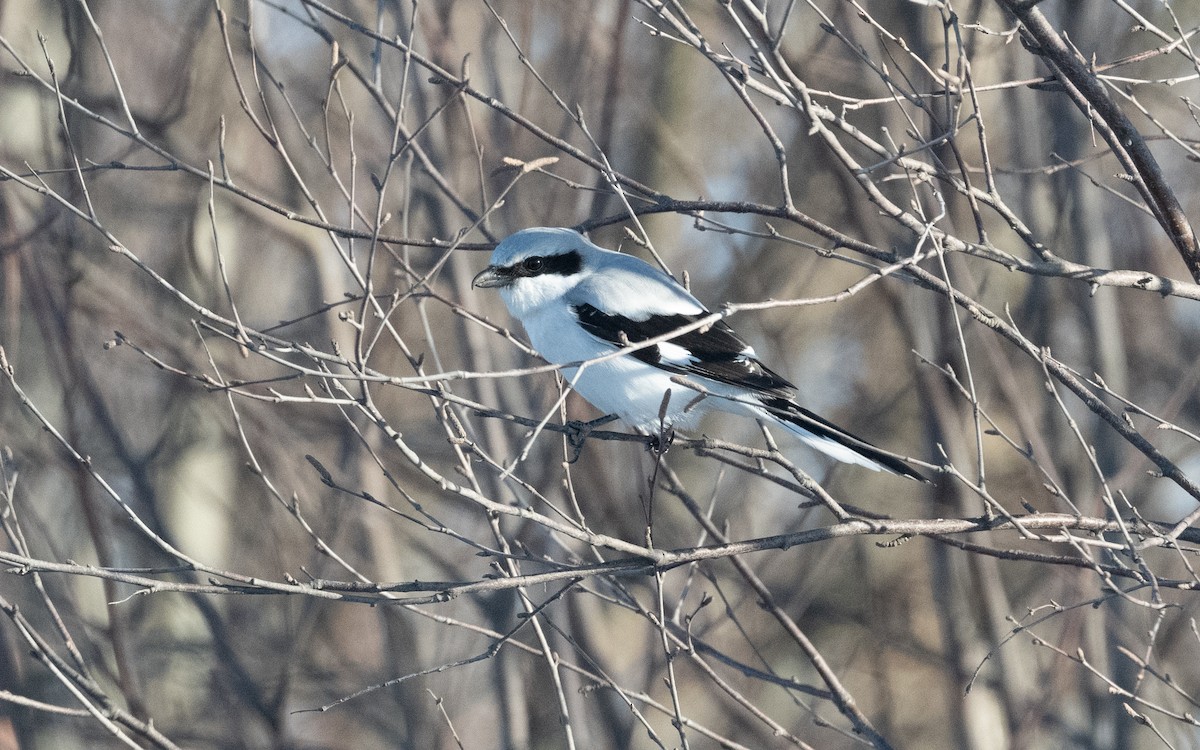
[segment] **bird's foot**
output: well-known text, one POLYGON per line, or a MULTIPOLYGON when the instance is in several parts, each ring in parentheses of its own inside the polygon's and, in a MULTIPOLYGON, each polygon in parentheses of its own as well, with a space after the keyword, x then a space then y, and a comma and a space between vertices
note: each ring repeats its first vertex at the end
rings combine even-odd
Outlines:
POLYGON ((648 447, 651 452, 657 456, 665 455, 673 443, 675 438, 675 430, 672 428, 666 428, 658 433, 649 436, 648 447))
POLYGON ((567 463, 573 464, 579 459, 585 442, 593 431, 617 419, 616 415, 610 414, 591 421, 572 420, 566 424, 564 434, 568 443, 572 450, 572 454, 567 463))

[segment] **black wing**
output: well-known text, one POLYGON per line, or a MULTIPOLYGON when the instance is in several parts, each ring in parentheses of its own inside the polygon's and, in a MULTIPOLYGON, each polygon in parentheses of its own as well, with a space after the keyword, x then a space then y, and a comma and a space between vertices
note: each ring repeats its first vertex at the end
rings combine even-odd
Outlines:
MULTIPOLYGON (((667 340, 686 353, 686 358, 673 356, 674 349, 665 353, 661 345, 649 346, 632 352, 631 356, 656 367, 681 374, 696 375, 757 392, 764 407, 776 416, 816 436, 834 441, 896 473, 926 482, 930 481, 898 457, 879 448, 796 403, 797 390, 792 384, 760 363, 749 346, 724 322, 718 320, 709 327, 694 329, 667 340)), ((708 316, 707 312, 694 315, 656 315, 640 321, 604 312, 584 302, 572 307, 581 326, 592 335, 619 348, 668 334, 708 316)))
MULTIPOLYGON (((797 393, 792 384, 760 363, 749 346, 723 321, 719 320, 706 327, 687 331, 669 339, 669 343, 685 351, 686 357, 671 356, 674 350, 665 352, 661 345, 649 346, 632 352, 631 356, 662 369, 682 374, 703 376, 712 380, 753 390, 765 396, 791 401, 797 393)), ((581 326, 592 335, 619 347, 638 343, 667 334, 709 316, 707 312, 694 315, 654 315, 640 321, 604 312, 590 304, 584 303, 572 307, 581 326)))

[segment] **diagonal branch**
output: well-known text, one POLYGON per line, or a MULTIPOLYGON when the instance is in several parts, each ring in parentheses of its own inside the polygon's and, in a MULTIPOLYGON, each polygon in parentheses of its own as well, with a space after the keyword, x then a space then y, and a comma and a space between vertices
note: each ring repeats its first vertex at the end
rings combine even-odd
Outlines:
POLYGON ((1056 73, 1065 90, 1075 104, 1088 118, 1109 145, 1179 252, 1194 279, 1200 281, 1200 249, 1189 221, 1141 134, 1107 92, 1102 82, 1070 48, 1034 3, 1021 0, 996 0, 999 4, 1018 19, 1037 46, 1035 51, 1056 73))

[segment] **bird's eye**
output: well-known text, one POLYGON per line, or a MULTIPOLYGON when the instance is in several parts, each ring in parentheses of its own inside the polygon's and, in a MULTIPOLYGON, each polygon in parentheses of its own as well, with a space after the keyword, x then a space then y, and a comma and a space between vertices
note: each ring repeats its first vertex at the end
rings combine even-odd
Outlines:
POLYGON ((525 259, 522 264, 522 268, 527 272, 534 273, 541 271, 544 266, 544 259, 536 256, 525 259))

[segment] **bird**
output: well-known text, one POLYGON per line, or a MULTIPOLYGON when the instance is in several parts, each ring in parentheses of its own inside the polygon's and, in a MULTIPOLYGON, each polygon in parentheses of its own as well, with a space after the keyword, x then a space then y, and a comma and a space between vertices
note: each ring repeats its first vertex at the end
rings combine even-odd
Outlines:
POLYGON ((715 410, 747 416, 785 429, 812 448, 836 460, 923 481, 929 480, 904 460, 881 449, 798 404, 799 388, 764 365, 754 350, 721 318, 713 314, 670 275, 637 257, 599 247, 572 228, 533 227, 511 234, 495 247, 488 265, 472 279, 472 288, 496 288, 512 316, 521 322, 533 347, 547 362, 562 366, 562 375, 573 389, 602 413, 615 415, 635 430, 653 436, 693 428, 705 414, 715 410))

